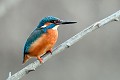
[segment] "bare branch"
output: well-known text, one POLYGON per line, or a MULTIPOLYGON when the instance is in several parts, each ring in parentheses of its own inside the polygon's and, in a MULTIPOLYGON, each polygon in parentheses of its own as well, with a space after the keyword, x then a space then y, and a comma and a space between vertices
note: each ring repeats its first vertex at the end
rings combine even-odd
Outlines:
MULTIPOLYGON (((120 10, 115 13, 109 16, 108 17, 101 20, 93 24, 77 34, 72 37, 63 43, 59 45, 59 46, 54 49, 52 55, 49 53, 43 56, 42 55, 43 61, 43 62, 47 61, 49 59, 53 56, 57 54, 65 49, 70 47, 72 45, 78 41, 84 36, 88 33, 93 31, 94 30, 95 30, 110 22, 115 21, 119 21, 118 17, 120 17, 120 10)), ((10 71, 9 76, 7 80, 18 80, 27 74, 32 71, 35 71, 36 68, 41 65, 39 61, 37 59, 35 62, 30 64, 21 70, 16 73, 12 75, 11 76, 11 72, 10 71)))

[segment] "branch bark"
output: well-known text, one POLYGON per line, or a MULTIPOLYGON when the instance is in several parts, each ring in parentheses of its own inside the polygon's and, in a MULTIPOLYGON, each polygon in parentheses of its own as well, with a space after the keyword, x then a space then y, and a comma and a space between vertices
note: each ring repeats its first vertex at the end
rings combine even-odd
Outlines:
MULTIPOLYGON (((97 22, 88 27, 72 37, 63 43, 59 45, 59 46, 54 49, 52 55, 49 53, 43 56, 42 55, 43 61, 43 62, 47 61, 49 59, 53 56, 57 54, 67 48, 68 48, 78 41, 84 36, 90 32, 92 32, 92 31, 97 29, 110 22, 115 21, 119 21, 118 17, 120 17, 120 10, 115 13, 97 22)), ((18 80, 27 74, 32 71, 36 71, 34 70, 41 65, 39 61, 37 59, 36 61, 30 64, 16 73, 12 75, 11 76, 11 72, 10 71, 9 76, 6 80, 18 80)))

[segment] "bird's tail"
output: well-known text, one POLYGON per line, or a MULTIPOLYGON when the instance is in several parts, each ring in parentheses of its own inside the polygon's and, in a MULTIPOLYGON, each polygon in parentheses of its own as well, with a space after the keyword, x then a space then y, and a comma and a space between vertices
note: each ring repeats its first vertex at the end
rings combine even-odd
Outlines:
POLYGON ((30 58, 29 55, 25 54, 23 60, 22 64, 23 62, 23 64, 27 62, 30 58))

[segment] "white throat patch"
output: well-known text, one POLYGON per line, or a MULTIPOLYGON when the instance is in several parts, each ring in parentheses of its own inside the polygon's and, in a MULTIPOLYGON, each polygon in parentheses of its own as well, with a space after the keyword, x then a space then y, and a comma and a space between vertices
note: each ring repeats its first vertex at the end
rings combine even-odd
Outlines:
POLYGON ((57 29, 59 25, 57 25, 51 29, 56 30, 57 30, 57 29))

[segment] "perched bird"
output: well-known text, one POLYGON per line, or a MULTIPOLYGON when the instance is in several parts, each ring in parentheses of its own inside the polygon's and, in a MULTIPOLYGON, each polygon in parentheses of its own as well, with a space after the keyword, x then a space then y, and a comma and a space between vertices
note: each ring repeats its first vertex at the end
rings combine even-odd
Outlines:
POLYGON ((61 19, 52 16, 48 16, 48 17, 43 18, 40 22, 39 24, 31 34, 28 38, 24 46, 24 49, 23 62, 24 63, 29 59, 32 57, 36 57, 40 62, 41 63, 43 63, 43 59, 40 57, 46 53, 50 52, 51 53, 52 53, 52 49, 56 42, 58 37, 58 31, 57 29, 59 25, 66 24, 72 24, 77 22, 72 22, 60 20, 61 19))

